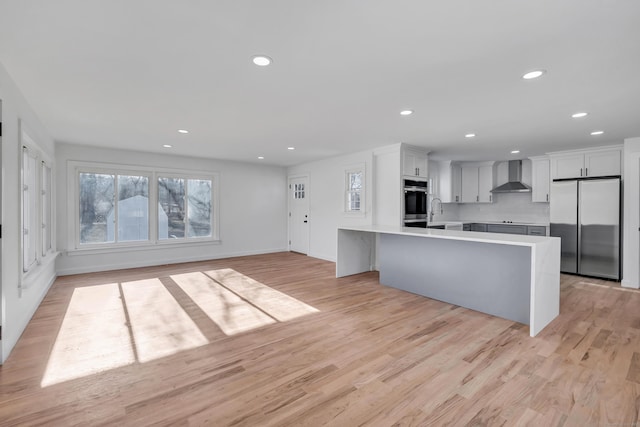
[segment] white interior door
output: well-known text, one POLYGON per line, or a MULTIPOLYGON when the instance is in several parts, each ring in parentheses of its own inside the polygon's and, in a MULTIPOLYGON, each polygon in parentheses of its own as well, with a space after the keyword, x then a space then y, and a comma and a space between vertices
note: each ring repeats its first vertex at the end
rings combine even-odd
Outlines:
POLYGON ((307 254, 309 243, 309 206, 308 177, 293 177, 289 179, 289 250, 297 252, 307 254))

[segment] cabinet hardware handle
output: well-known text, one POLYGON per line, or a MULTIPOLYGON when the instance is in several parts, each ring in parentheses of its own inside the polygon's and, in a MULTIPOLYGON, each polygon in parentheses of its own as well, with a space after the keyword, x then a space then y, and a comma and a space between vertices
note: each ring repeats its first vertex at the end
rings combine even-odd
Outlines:
POLYGON ((580 176, 582 176, 582 172, 583 168, 580 168, 580 176))
POLYGON ((588 168, 585 168, 585 176, 588 176, 588 168))
POLYGON ((492 202, 492 195, 489 196, 489 201, 492 202))
POLYGON ((546 194, 546 200, 548 203, 549 199, 549 194, 546 194))
POLYGON ((479 196, 477 196, 476 199, 477 202, 479 202, 479 196))

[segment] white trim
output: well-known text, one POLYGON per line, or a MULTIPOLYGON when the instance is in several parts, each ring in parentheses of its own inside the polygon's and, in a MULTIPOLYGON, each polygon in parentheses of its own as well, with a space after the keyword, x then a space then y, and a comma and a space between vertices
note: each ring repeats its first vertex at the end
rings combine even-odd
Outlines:
POLYGON ((367 198, 366 171, 366 163, 364 162, 344 167, 343 211, 343 215, 350 217, 366 217, 367 212, 366 205, 367 198), (360 202, 360 209, 356 211, 349 210, 348 195, 350 190, 349 183, 349 175, 353 173, 362 173, 361 181, 360 202))
POLYGON ((20 170, 19 182, 20 200, 18 208, 20 233, 19 240, 18 285, 18 294, 21 298, 24 289, 28 289, 43 273, 44 267, 49 265, 58 256, 55 252, 56 245, 54 229, 55 219, 55 200, 53 191, 54 185, 53 180, 55 168, 55 164, 47 153, 43 151, 37 143, 31 136, 31 132, 22 119, 19 119, 19 136, 20 170), (33 244, 35 248, 35 260, 25 271, 24 258, 25 200, 24 195, 25 178, 24 161, 26 155, 35 160, 33 180, 34 184, 30 194, 34 194, 33 205, 29 207, 34 210, 33 215, 29 213, 33 220, 28 229, 33 239, 33 244), (43 178, 42 167, 43 163, 49 167, 51 171, 50 185, 52 190, 49 214, 49 220, 51 228, 51 248, 44 254, 42 250, 43 244, 42 226, 43 222, 42 190, 43 178))
POLYGON ((288 248, 275 248, 266 250, 250 251, 245 251, 217 254, 214 255, 208 254, 200 256, 176 257, 172 254, 162 258, 156 258, 151 262, 145 262, 135 261, 122 263, 106 264, 101 263, 99 266, 85 266, 73 268, 61 269, 57 271, 58 276, 106 271, 133 268, 182 263, 204 261, 227 258, 266 254, 270 253, 287 252, 288 248))
MULTIPOLYGON (((157 248, 207 243, 220 244, 219 195, 220 173, 179 169, 150 167, 108 163, 87 162, 70 160, 67 163, 67 188, 73 188, 73 194, 69 194, 67 200, 67 223, 68 229, 67 236, 70 248, 66 252, 70 255, 107 253, 126 250, 132 251, 153 249, 157 248), (149 223, 148 240, 121 242, 117 242, 117 230, 114 230, 114 242, 96 243, 80 243, 79 200, 80 195, 79 178, 79 173, 93 173, 114 175, 116 177, 120 175, 128 175, 145 176, 149 179, 148 194, 149 205, 148 212, 149 223), (185 237, 178 239, 159 239, 158 234, 158 181, 160 177, 185 179, 185 216, 188 216, 188 180, 204 180, 211 181, 211 236, 205 237, 186 237, 187 227, 185 227, 185 237)), ((118 198, 117 177, 114 183, 114 197, 118 198)), ((117 201, 115 207, 117 216, 117 201)))
MULTIPOLYGON (((311 207, 309 199, 308 199, 310 183, 310 178, 308 173, 304 173, 302 174, 288 175, 287 180, 287 186, 286 190, 287 198, 287 251, 291 251, 291 189, 291 181, 295 179, 306 178, 307 182, 306 196, 309 209, 309 216, 311 216, 311 207)), ((309 225, 308 230, 309 235, 306 254, 310 253, 309 252, 310 246, 310 238, 311 236, 310 227, 309 225)))

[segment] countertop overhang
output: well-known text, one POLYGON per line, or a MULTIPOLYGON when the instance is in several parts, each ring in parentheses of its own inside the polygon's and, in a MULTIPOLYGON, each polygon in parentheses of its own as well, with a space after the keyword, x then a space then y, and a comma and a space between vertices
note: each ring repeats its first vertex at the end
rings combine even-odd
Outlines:
POLYGON ((466 231, 433 229, 411 228, 395 226, 371 225, 369 226, 340 226, 339 229, 365 232, 389 234, 430 238, 469 241, 509 245, 526 246, 533 247, 537 245, 546 243, 554 239, 559 240, 557 237, 541 236, 520 235, 466 231))

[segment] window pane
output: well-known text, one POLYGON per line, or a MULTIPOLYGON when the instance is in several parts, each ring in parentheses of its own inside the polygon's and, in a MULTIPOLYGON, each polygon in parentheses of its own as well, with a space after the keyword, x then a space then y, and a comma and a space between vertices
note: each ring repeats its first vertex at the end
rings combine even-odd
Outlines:
POLYGON ((23 254, 23 271, 27 272, 32 265, 36 260, 35 238, 37 231, 35 221, 36 223, 37 213, 35 205, 36 191, 36 169, 35 171, 36 160, 28 150, 24 149, 23 154, 23 198, 22 202, 23 214, 23 234, 22 238, 23 254))
POLYGON ((41 171, 42 169, 42 256, 46 255, 51 248, 51 223, 52 217, 51 213, 52 211, 51 200, 51 169, 43 161, 41 171))
POLYGON ((188 237, 211 237, 211 180, 188 179, 188 237))
POLYGON ((357 172, 347 172, 347 211, 360 211, 361 209, 362 178, 362 170, 357 172))
POLYGON ((159 205, 158 214, 158 239, 179 238, 185 238, 185 183, 184 179, 178 178, 168 178, 160 177, 158 180, 158 201, 159 205))
POLYGON ((80 173, 79 177, 80 195, 79 199, 80 203, 80 243, 98 243, 113 242, 113 231, 110 237, 107 232, 107 222, 112 228, 114 220, 114 189, 115 179, 114 175, 87 173, 80 173))
MULTIPOLYGON (((118 241, 140 241, 149 239, 149 195, 148 190, 149 186, 148 177, 142 176, 136 176, 118 175, 118 219, 117 223, 118 231, 118 241)), ((108 222, 108 236, 113 239, 113 222, 108 222)))

